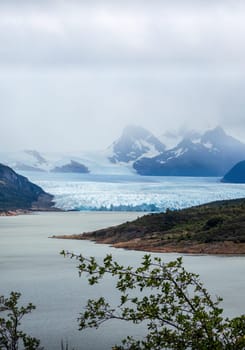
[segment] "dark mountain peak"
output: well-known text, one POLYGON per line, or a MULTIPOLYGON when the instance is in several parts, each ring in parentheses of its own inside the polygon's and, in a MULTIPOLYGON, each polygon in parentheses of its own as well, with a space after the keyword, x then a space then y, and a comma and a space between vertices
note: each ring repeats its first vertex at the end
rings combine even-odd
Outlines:
POLYGON ((233 137, 227 134, 225 131, 221 126, 217 126, 216 128, 207 130, 202 136, 202 140, 203 142, 207 141, 211 141, 214 143, 218 143, 225 142, 227 139, 232 140, 238 141, 233 137))
POLYGON ((139 158, 146 154, 149 158, 157 155, 165 150, 165 146, 149 131, 140 126, 130 125, 125 127, 120 138, 112 144, 111 148, 112 152, 112 156, 108 159, 113 162, 125 162, 134 161, 139 158))
POLYGON ((193 144, 192 139, 188 138, 189 137, 184 137, 178 144, 175 148, 186 147, 192 147, 193 144))
POLYGON ((222 127, 218 126, 216 128, 206 131, 203 135, 201 139, 202 143, 205 143, 209 142, 216 147, 219 148, 225 149, 230 148, 240 148, 240 147, 245 149, 245 144, 244 144, 235 138, 227 134, 222 127))
POLYGON ((207 130, 204 134, 205 135, 216 136, 220 136, 222 137, 227 136, 226 132, 224 130, 221 126, 216 126, 215 128, 207 130))
POLYGON ((202 142, 209 141, 214 141, 214 142, 219 140, 222 141, 228 137, 229 137, 226 133, 222 127, 218 126, 213 129, 210 129, 205 132, 202 136, 201 138, 202 142))
POLYGON ((71 160, 70 163, 62 165, 63 166, 56 166, 53 170, 52 168, 51 172, 64 173, 89 173, 89 170, 85 165, 73 160, 71 160))
POLYGON ((221 181, 223 182, 232 183, 245 183, 245 160, 244 160, 242 161, 241 161, 231 168, 223 178, 221 181))

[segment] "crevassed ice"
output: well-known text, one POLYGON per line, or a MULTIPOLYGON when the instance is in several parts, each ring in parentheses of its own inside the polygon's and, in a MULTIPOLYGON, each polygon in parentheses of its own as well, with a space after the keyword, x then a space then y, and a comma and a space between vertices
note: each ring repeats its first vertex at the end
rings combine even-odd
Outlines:
POLYGON ((54 194, 56 206, 65 210, 93 210, 118 211, 165 211, 167 208, 172 209, 179 209, 212 201, 225 199, 240 198, 245 197, 245 185, 224 184, 219 182, 218 178, 176 178, 172 177, 139 179, 138 182, 135 178, 132 182, 122 176, 105 181, 99 180, 90 181, 86 180, 77 181, 70 181, 67 175, 66 181, 58 179, 50 181, 48 180, 35 181, 48 192, 54 194))

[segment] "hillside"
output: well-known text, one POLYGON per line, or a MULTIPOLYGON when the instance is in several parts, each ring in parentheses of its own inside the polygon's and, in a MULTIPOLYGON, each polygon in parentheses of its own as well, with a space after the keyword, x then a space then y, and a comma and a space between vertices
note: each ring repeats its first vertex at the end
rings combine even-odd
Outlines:
POLYGON ((0 212, 10 211, 15 210, 49 210, 52 208, 53 204, 52 200, 53 196, 45 192, 38 186, 30 182, 27 178, 20 175, 15 172, 10 168, 4 165, 0 164, 0 212))
POLYGON ((245 161, 240 161, 242 162, 237 163, 232 169, 227 172, 221 181, 227 183, 245 183, 245 161))
POLYGON ((145 215, 132 222, 127 222, 120 225, 84 234, 71 236, 61 236, 57 238, 87 239, 102 243, 110 244, 116 247, 157 252, 168 252, 230 254, 245 254, 245 199, 231 200, 214 202, 181 210, 171 211, 169 210, 165 213, 145 215))

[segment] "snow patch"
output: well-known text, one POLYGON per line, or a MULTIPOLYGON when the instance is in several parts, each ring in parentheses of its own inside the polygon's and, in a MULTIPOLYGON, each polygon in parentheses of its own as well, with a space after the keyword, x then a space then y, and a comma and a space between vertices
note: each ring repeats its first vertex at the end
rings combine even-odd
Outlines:
POLYGON ((175 158, 177 158, 181 156, 182 155, 187 152, 187 151, 186 147, 185 149, 181 148, 179 149, 174 152, 175 156, 175 158))
POLYGON ((196 144, 200 144, 201 142, 201 138, 196 138, 198 139, 194 139, 190 140, 192 141, 192 143, 196 144))
POLYGON ((203 145, 205 148, 212 149, 213 148, 213 144, 210 142, 205 142, 207 143, 203 143, 203 145))
POLYGON ((153 144, 149 143, 146 141, 142 140, 141 142, 143 146, 147 149, 149 150, 143 154, 140 158, 144 157, 151 158, 158 156, 160 153, 155 147, 153 144))

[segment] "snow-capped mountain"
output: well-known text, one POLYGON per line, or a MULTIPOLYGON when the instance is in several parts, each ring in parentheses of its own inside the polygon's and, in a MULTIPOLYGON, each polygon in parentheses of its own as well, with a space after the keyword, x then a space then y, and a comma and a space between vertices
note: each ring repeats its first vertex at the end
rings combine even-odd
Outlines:
POLYGON ((130 125, 125 128, 120 138, 113 143, 109 149, 110 153, 108 157, 112 163, 116 163, 120 162, 127 163, 133 162, 142 157, 150 158, 155 157, 165 151, 165 146, 150 132, 142 127, 130 125))
POLYGON ((141 175, 194 176, 222 176, 238 162, 245 159, 245 144, 226 134, 221 127, 209 130, 202 134, 191 132, 186 135, 178 144, 171 148, 165 148, 164 144, 150 132, 143 128, 135 126, 128 126, 123 131, 121 137, 117 140, 105 151, 78 152, 72 153, 42 153, 32 150, 10 153, 0 153, 0 162, 22 173, 27 171, 74 172, 97 174, 114 174, 127 175, 137 173, 141 175))
POLYGON ((206 131, 203 135, 192 134, 188 137, 186 137, 175 147, 162 153, 154 158, 149 158, 145 157, 138 160, 133 165, 138 174, 145 175, 190 176, 222 176, 237 162, 245 158, 245 144, 226 134, 221 127, 214 128, 216 129, 206 131))

